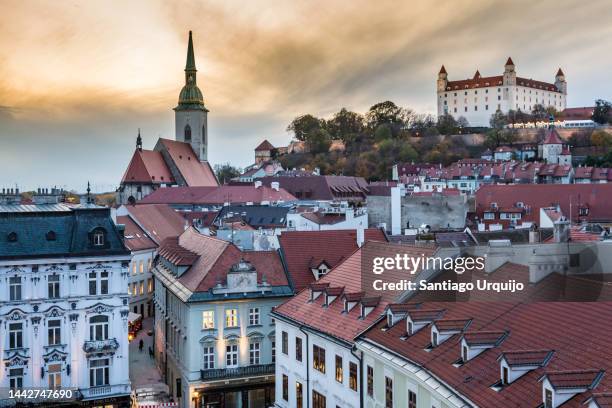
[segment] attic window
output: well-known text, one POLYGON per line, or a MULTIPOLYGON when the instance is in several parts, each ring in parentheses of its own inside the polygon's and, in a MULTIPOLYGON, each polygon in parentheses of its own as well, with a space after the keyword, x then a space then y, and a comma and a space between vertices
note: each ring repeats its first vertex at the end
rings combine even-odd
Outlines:
POLYGON ((7 237, 8 242, 16 242, 18 238, 17 233, 15 232, 10 232, 7 237))
POLYGON ((105 237, 106 233, 104 229, 100 228, 98 228, 93 231, 92 236, 92 242, 93 246, 100 247, 105 245, 105 237))
POLYGON ((53 231, 48 231, 46 234, 46 240, 49 241, 55 241, 56 239, 56 233, 53 231))

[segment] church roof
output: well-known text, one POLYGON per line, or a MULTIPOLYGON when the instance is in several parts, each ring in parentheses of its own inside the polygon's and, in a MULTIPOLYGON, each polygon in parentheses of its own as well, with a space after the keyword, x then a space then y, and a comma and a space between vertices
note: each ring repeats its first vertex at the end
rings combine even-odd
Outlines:
POLYGON ((156 184, 167 183, 174 183, 175 181, 160 152, 156 151, 136 149, 125 173, 122 179, 121 183, 152 183, 156 184))
POLYGON ((210 165, 208 162, 200 162, 196 154, 190 144, 172 140, 160 138, 156 146, 156 150, 165 150, 169 158, 173 163, 184 180, 186 186, 209 186, 211 187, 218 186, 218 182, 210 165))
POLYGON ((447 73, 443 64, 439 72, 441 74, 445 74, 447 73))
POLYGON ((556 76, 564 76, 564 74, 561 68, 559 68, 557 73, 556 76))
POLYGON ((512 61, 511 57, 508 57, 508 58, 505 65, 514 65, 513 61, 512 61))
POLYGON ((181 90, 179 96, 178 106, 174 109, 184 109, 207 110, 204 106, 203 95, 197 84, 197 72, 195 64, 194 50, 192 37, 192 33, 190 30, 189 35, 187 55, 185 70, 185 84, 181 90))
POLYGON ((189 31, 188 49, 185 70, 196 70, 194 53, 192 35, 192 31, 189 31))

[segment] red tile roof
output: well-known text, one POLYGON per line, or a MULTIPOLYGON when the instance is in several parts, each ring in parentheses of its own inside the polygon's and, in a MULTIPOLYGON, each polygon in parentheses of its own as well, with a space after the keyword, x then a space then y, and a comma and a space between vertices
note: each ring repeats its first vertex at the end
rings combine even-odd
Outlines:
POLYGON ((274 148, 274 147, 268 140, 264 140, 263 142, 258 145, 255 149, 256 153, 258 151, 266 151, 273 150, 274 148))
POLYGON ((562 144, 564 143, 559 134, 557 130, 553 128, 554 129, 550 129, 546 130, 546 133, 543 141, 542 144, 562 144))
POLYGON ((142 150, 136 149, 120 183, 152 183, 156 184, 165 183, 174 183, 175 181, 160 152, 147 150, 142 150))
MULTIPOLYGON (((312 272, 311 267, 320 265, 324 261, 331 269, 358 249, 357 242, 357 235, 355 230, 331 230, 329 231, 283 231, 279 238, 281 250, 296 291, 303 289, 315 279, 312 272)), ((378 229, 366 229, 364 236, 367 241, 386 241, 384 233, 378 229)))
POLYGON ((460 331, 464 330, 468 327, 472 320, 470 319, 439 319, 433 323, 440 332, 451 331, 460 331))
POLYGON ((367 182, 362 177, 342 176, 319 176, 312 175, 299 177, 285 176, 264 177, 261 180, 264 186, 270 186, 272 182, 278 182, 281 188, 286 190, 299 199, 306 200, 351 200, 360 201, 364 199, 368 191, 367 186, 367 182))
POLYGON ((129 216, 117 216, 117 223, 125 225, 125 245, 132 251, 137 251, 149 249, 154 249, 158 246, 129 216))
POLYGON ((495 331, 479 330, 477 331, 472 331, 464 333, 462 337, 468 345, 499 345, 508 334, 506 331, 501 331, 499 330, 495 331))
POLYGON ((526 210, 522 220, 540 223, 539 216, 540 208, 544 208, 559 205, 563 214, 574 221, 585 220, 595 222, 612 220, 612 208, 609 204, 612 200, 612 183, 604 184, 528 184, 506 185, 482 185, 476 193, 475 203, 476 207, 476 212, 481 219, 485 210, 491 208, 491 203, 497 203, 497 207, 515 207, 518 202, 523 202, 526 210), (588 216, 579 216, 579 207, 588 206, 588 216), (570 215, 570 201, 572 211, 570 215))
POLYGON ((163 145, 165 150, 183 178, 187 186, 218 186, 218 182, 210 165, 208 162, 200 162, 197 156, 189 143, 180 142, 172 140, 160 138, 156 147, 157 151, 159 145, 163 145))
POLYGON ((285 286, 289 285, 279 254, 275 251, 242 251, 232 244, 222 240, 200 234, 193 228, 189 228, 180 237, 166 239, 160 249, 159 254, 176 265, 189 266, 188 270, 178 278, 179 282, 192 292, 206 292, 220 282, 225 283, 230 268, 242 259, 251 263, 257 271, 259 284, 266 282, 272 286, 285 286))
POLYGON ((591 369, 589 370, 573 370, 551 371, 546 372, 545 377, 555 389, 572 388, 581 388, 592 389, 598 384, 604 371, 602 370, 595 370, 591 369))
POLYGON ((510 367, 517 366, 530 366, 541 367, 545 365, 554 354, 554 350, 545 349, 540 350, 516 350, 503 352, 499 357, 504 359, 510 367))
MULTIPOLYGON (((486 351, 459 367, 454 367, 453 363, 460 357, 459 335, 455 335, 435 348, 428 351, 424 350, 430 342, 430 330, 424 329, 405 339, 405 325, 399 324, 387 329, 385 321, 379 322, 364 334, 365 339, 380 345, 431 372, 441 381, 477 406, 488 407, 536 407, 542 403, 541 384, 538 380, 546 373, 581 370, 567 377, 573 385, 587 386, 595 383, 594 379, 600 369, 612 373, 612 349, 608 346, 612 333, 612 326, 608 323, 612 318, 612 302, 550 302, 528 303, 471 301, 447 303, 439 302, 427 303, 422 307, 447 309, 446 318, 460 319, 468 316, 473 318, 470 330, 507 331, 508 335, 501 344, 486 351), (498 357, 503 353, 531 350, 554 350, 554 354, 545 367, 537 367, 497 392, 489 387, 501 379, 498 357)), ((612 391, 612 377, 605 374, 593 391, 600 393, 612 391)), ((563 407, 576 408, 591 394, 587 391, 565 403, 563 407)), ((564 384, 564 376, 553 376, 554 382, 564 384)))
POLYGON ((165 239, 169 237, 175 237, 183 233, 186 223, 184 218, 170 207, 164 204, 145 204, 143 205, 130 205, 125 207, 134 221, 159 245, 165 239))
MULTIPOLYGON (((360 299, 364 306, 373 307, 372 311, 364 317, 360 318, 360 307, 353 307, 348 313, 344 312, 343 302, 336 300, 326 307, 322 307, 324 301, 322 296, 317 297, 314 301, 310 301, 311 297, 310 289, 304 289, 293 298, 275 308, 276 314, 308 326, 313 329, 351 344, 356 335, 378 320, 385 310, 387 305, 392 302, 399 295, 388 292, 382 292, 379 297, 368 297, 360 299)), ((332 286, 343 286, 346 293, 362 292, 362 255, 364 246, 343 261, 322 278, 319 283, 328 283, 332 286)), ((371 243, 377 247, 382 255, 388 255, 400 253, 412 254, 412 256, 430 256, 434 253, 433 249, 421 248, 378 243, 371 243)), ((393 281, 406 278, 405 270, 390 270, 386 272, 388 281, 393 281)))

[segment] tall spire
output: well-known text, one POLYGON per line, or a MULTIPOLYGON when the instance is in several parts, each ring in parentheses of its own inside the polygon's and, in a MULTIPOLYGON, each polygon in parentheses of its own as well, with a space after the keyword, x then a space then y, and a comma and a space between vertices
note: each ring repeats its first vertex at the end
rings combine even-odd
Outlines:
POLYGON ((186 62, 185 71, 196 71, 194 52, 192 36, 192 31, 189 31, 188 49, 187 54, 187 58, 186 62))
POLYGON ((142 151, 142 139, 140 133, 140 128, 138 128, 138 135, 136 141, 136 148, 140 151, 142 151))

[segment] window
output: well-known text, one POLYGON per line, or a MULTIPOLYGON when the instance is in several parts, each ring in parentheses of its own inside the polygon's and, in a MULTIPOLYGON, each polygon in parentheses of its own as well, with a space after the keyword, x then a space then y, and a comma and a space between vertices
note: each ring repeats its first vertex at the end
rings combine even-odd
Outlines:
POLYGON ((288 333, 283 331, 282 334, 282 353, 286 355, 288 355, 288 333))
POLYGON ((142 295, 144 294, 144 281, 140 281, 139 286, 139 294, 142 295))
POLYGON ((90 378, 90 387, 95 387, 100 386, 109 385, 109 358, 98 359, 90 360, 90 372, 89 370, 90 378))
POLYGON ((273 339, 271 342, 271 349, 272 359, 272 363, 275 363, 276 361, 276 343, 273 339))
MULTIPOLYGON (((109 284, 108 286, 109 272, 105 271, 102 271, 100 275, 100 294, 108 294, 109 284)), ((141 295, 143 291, 141 286, 141 295)))
POLYGON ((140 274, 143 274, 144 272, 144 261, 141 260, 139 263, 139 270, 140 274))
POLYGON ((61 344, 61 320, 50 320, 48 323, 48 345, 57 345, 61 344))
POLYGON ((502 370, 502 382, 504 385, 508 385, 509 384, 508 377, 508 367, 503 367, 502 370))
POLYGON ((237 310, 235 309, 228 309, 225 311, 226 317, 226 327, 238 327, 237 310))
POLYGON ((184 138, 185 142, 191 142, 191 127, 187 124, 184 129, 184 138))
POLYGON ((60 297, 60 276, 56 274, 55 274, 48 276, 48 297, 51 299, 56 299, 60 297))
POLYGON ((408 335, 412 335, 413 333, 413 323, 410 321, 408 321, 408 331, 407 329, 408 335))
POLYGON ((22 288, 21 277, 15 276, 10 278, 9 277, 10 297, 10 301, 18 301, 22 300, 22 288))
POLYGON ((205 144, 207 143, 206 134, 206 128, 204 125, 202 128, 202 143, 205 144))
POLYGON ((438 333, 436 332, 432 332, 432 346, 435 347, 438 345, 438 333))
POLYGON ((15 349, 23 347, 23 323, 9 323, 9 349, 15 349))
POLYGON ((61 364, 50 364, 48 367, 48 385, 50 389, 54 389, 61 388, 61 364))
POLYGON ((135 275, 137 274, 137 264, 134 260, 134 262, 132 262, 132 274, 135 275))
POLYGON ((354 391, 357 391, 358 387, 357 386, 357 374, 358 370, 357 368, 357 364, 353 362, 349 362, 349 388, 354 391))
POLYGON ((256 365, 260 364, 260 342, 253 342, 249 344, 249 361, 250 365, 256 365))
POLYGON ((214 369, 215 367, 215 359, 214 346, 212 345, 206 345, 208 346, 204 346, 203 351, 204 360, 203 369, 207 370, 210 369, 214 369))
POLYGON ((393 408, 393 382, 391 378, 387 377, 385 377, 385 408, 393 408))
POLYGON ((314 390, 312 392, 312 396, 313 408, 326 408, 326 397, 323 395, 314 390))
POLYGON ((322 373, 325 373, 325 349, 316 345, 313 345, 313 368, 314 368, 322 373))
POLYGON ((410 390, 408 392, 408 408, 417 408, 417 397, 416 393, 410 390))
POLYGON ((203 315, 202 326, 203 329, 214 329, 215 326, 214 321, 214 311, 210 310, 206 311, 203 311, 203 315))
POLYGON ((254 325, 259 325, 260 323, 260 313, 259 308, 250 308, 249 311, 249 325, 253 326, 254 325))
POLYGON ((16 369, 10 369, 9 372, 9 387, 12 389, 18 389, 23 388, 23 368, 20 368, 16 369))
POLYGON ((147 289, 148 293, 152 293, 153 291, 153 279, 149 278, 147 282, 147 289))
POLYGON ((336 355, 335 358, 335 377, 336 381, 342 383, 343 381, 343 360, 341 356, 336 355))
POLYGON ((108 340, 108 331, 109 327, 108 322, 108 316, 101 315, 97 315, 90 318, 90 341, 101 340, 108 340))
POLYGON ((368 396, 373 397, 373 387, 374 375, 374 371, 373 367, 369 366, 367 366, 367 392, 368 396))
POLYGON ((284 374, 282 376, 282 396, 283 400, 288 401, 289 397, 288 396, 288 376, 284 374))
POLYGON ((467 346, 463 346, 462 351, 462 358, 464 363, 468 361, 468 350, 467 346))
POLYGON ((553 404, 552 391, 549 389, 545 389, 545 396, 544 407, 547 408, 553 408, 553 404))
POLYGON ((97 276, 96 272, 90 272, 88 276, 89 276, 89 295, 96 295, 97 293, 97 276))
POLYGON ((226 368, 230 368, 238 366, 238 345, 236 344, 231 344, 226 346, 226 368))
POLYGON ((303 404, 303 390, 302 383, 298 382, 296 382, 296 408, 302 408, 303 404))
POLYGON ((296 347, 295 353, 295 357, 296 361, 302 362, 302 340, 300 337, 296 337, 296 343, 295 347, 296 347))
POLYGON ((99 230, 94 231, 93 236, 93 245, 96 246, 104 246, 105 244, 105 235, 103 230, 99 230))

